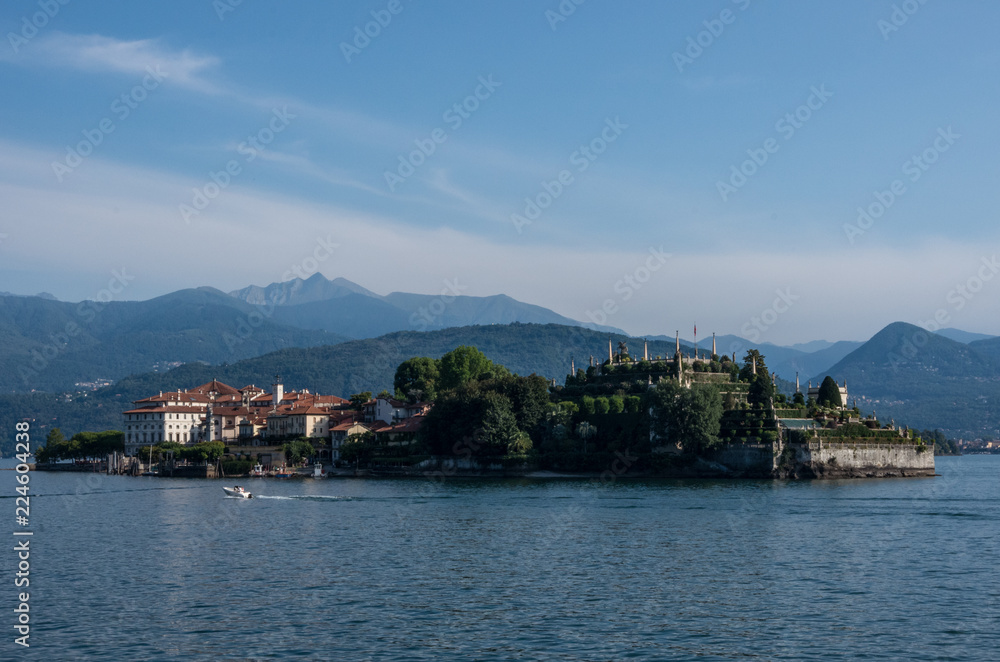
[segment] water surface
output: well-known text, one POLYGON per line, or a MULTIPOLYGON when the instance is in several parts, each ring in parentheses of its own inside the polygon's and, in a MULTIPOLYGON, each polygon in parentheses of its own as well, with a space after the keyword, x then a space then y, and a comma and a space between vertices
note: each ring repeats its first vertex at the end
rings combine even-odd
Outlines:
MULTIPOLYGON (((936 478, 824 481, 685 481, 493 480, 461 481, 348 479, 306 480, 242 479, 258 499, 225 498, 219 481, 32 473, 31 644, 27 659, 54 660, 93 659, 595 660, 864 659, 961 660, 996 659, 1000 643, 1000 555, 1000 456, 938 457, 936 478)), ((13 472, 2 471, 3 499, 13 516, 13 472)), ((23 653, 10 636, 0 646, 0 657, 23 653)), ((16 558, 4 553, 5 574, 12 578, 16 558)), ((14 588, 8 582, 3 604, 14 606, 14 588)))

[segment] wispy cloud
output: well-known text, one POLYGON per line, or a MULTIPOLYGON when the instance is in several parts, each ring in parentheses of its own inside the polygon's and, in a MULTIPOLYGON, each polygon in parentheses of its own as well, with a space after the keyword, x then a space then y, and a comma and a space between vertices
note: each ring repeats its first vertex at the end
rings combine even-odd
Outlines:
POLYGON ((205 74, 220 63, 219 58, 209 55, 198 54, 188 49, 178 51, 169 49, 158 39, 122 40, 97 34, 86 35, 51 32, 37 38, 30 49, 23 49, 17 54, 4 52, 0 57, 6 61, 29 66, 33 65, 66 68, 95 73, 109 72, 127 74, 144 74, 148 67, 163 73, 170 82, 204 92, 215 92, 218 88, 205 78, 205 74))
POLYGON ((304 156, 273 150, 259 152, 261 160, 282 166, 290 171, 337 186, 364 191, 382 197, 389 197, 388 193, 361 181, 342 169, 323 167, 304 156))
MULTIPOLYGON (((982 257, 994 255, 990 244, 937 241, 903 249, 861 248, 848 254, 817 245, 807 252, 796 243, 766 251, 718 246, 706 252, 681 251, 657 237, 638 237, 627 250, 595 241, 585 247, 562 243, 535 245, 491 239, 465 229, 415 228, 392 217, 283 195, 252 186, 232 186, 191 227, 182 224, 177 205, 201 181, 159 170, 95 159, 91 167, 58 187, 45 166, 47 153, 0 139, 0 198, 8 202, 0 221, 0 232, 10 235, 0 246, 0 279, 6 279, 4 289, 28 292, 48 290, 65 299, 89 296, 111 268, 133 268, 138 278, 132 296, 143 298, 183 287, 210 285, 226 290, 275 279, 311 252, 317 239, 331 237, 344 247, 321 267, 328 277, 342 275, 375 290, 434 292, 445 278, 456 278, 475 295, 503 293, 580 320, 612 299, 618 310, 607 322, 634 332, 669 333, 690 318, 721 333, 738 333, 742 324, 771 305, 777 288, 789 288, 798 299, 792 311, 768 332, 767 341, 780 342, 830 335, 832 328, 842 337, 868 337, 890 321, 930 319, 936 309, 949 306, 948 290, 978 272, 982 257), (180 273, 172 261, 135 260, 135 236, 167 227, 172 231, 158 236, 163 253, 189 256, 180 273), (642 276, 652 247, 672 254, 662 270, 642 276), (234 254, 256 256, 218 269, 218 248, 222 244, 234 254), (106 239, 84 248, 67 227, 80 227, 106 239), (814 273, 838 273, 836 280, 801 277, 814 273)), ((995 317, 995 294, 985 289, 954 318, 962 326, 986 329, 995 317)), ((273 160, 294 167, 308 167, 295 156, 274 155, 273 160)), ((436 182, 447 189, 447 177, 436 182)))

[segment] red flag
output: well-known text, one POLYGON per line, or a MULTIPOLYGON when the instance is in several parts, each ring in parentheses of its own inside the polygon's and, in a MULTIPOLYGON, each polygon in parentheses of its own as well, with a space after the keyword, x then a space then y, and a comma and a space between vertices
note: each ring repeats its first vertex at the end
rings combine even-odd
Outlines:
POLYGON ((697 334, 697 327, 695 323, 694 328, 694 335, 696 338, 697 334))

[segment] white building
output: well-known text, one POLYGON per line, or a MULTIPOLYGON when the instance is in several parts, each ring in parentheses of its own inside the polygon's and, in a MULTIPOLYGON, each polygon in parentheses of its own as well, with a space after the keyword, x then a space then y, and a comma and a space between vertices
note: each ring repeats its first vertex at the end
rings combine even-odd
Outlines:
MULTIPOLYGON (((841 386, 839 384, 838 389, 840 393, 842 406, 841 409, 848 409, 848 393, 846 385, 846 378, 841 386)), ((810 380, 808 387, 807 394, 807 398, 811 398, 815 401, 819 398, 820 385, 813 387, 810 380)))

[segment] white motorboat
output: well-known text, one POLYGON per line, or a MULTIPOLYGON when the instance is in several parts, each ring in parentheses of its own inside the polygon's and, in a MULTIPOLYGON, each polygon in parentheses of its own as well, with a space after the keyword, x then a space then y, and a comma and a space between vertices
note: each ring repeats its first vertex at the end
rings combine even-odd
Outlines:
POLYGON ((240 498, 253 498, 253 495, 244 488, 240 486, 235 486, 231 488, 229 487, 224 487, 222 488, 226 494, 228 496, 240 498))
POLYGON ((250 472, 250 477, 264 477, 267 475, 265 470, 261 464, 256 464, 250 472))
POLYGON ((312 477, 316 479, 324 478, 325 476, 322 463, 318 462, 314 464, 312 477))

